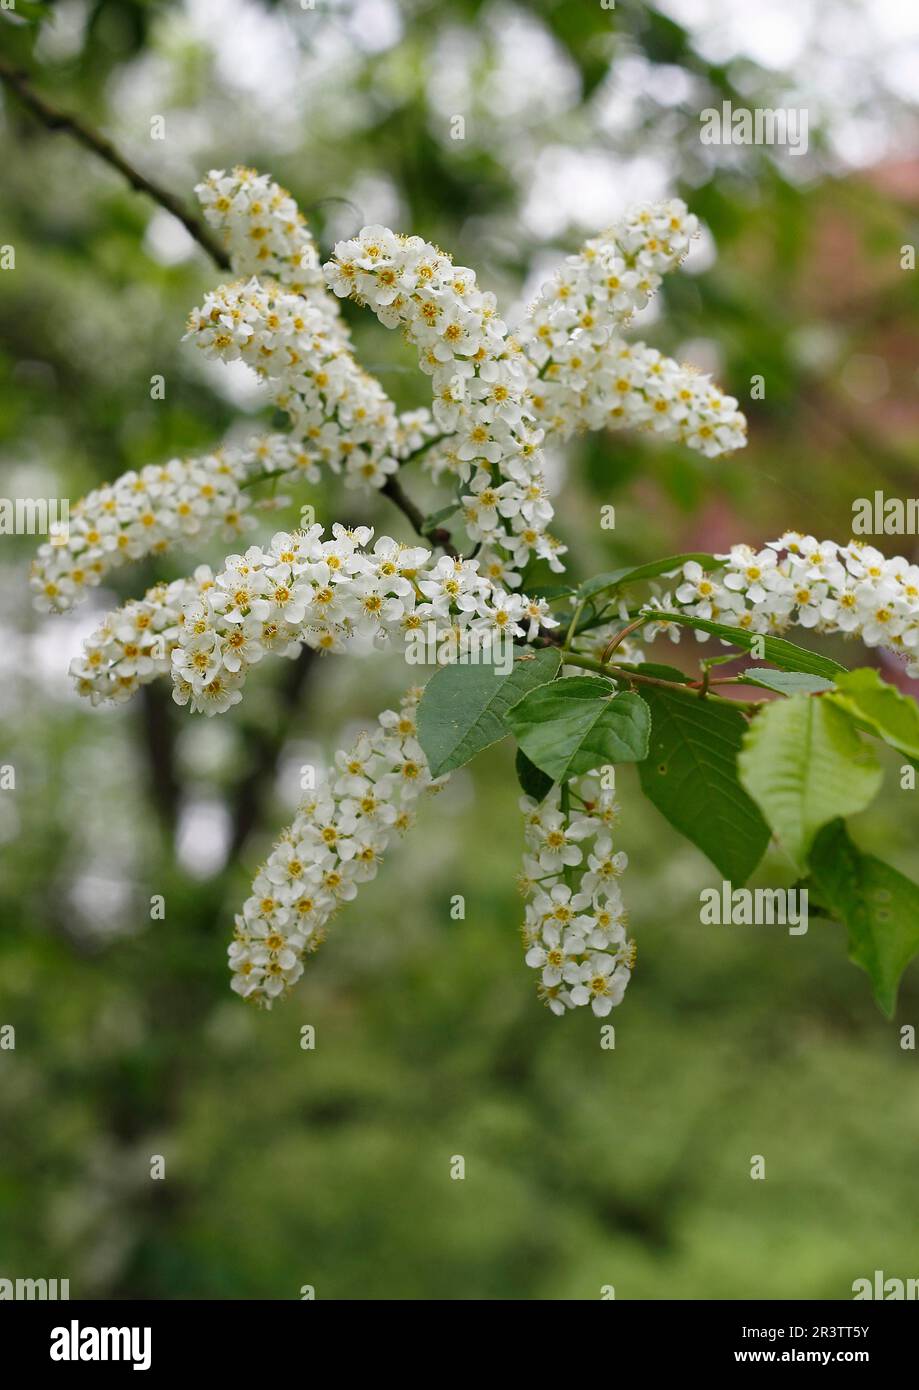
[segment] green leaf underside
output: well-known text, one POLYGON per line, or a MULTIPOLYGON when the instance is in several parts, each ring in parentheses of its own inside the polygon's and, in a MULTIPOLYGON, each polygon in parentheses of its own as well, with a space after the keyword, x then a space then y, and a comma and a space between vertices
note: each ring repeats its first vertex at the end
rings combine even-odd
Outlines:
POLYGON ((739 885, 746 881, 760 860, 769 841, 769 829, 761 814, 738 780, 736 762, 746 724, 740 712, 684 692, 647 688, 644 695, 651 710, 652 732, 649 756, 638 768, 643 791, 666 819, 712 861, 724 877, 739 885))
POLYGON ((505 716, 508 710, 530 690, 554 679, 560 666, 560 655, 554 648, 533 652, 524 649, 516 656, 509 675, 499 675, 493 665, 458 663, 440 668, 427 683, 418 709, 418 738, 428 760, 433 777, 438 777, 463 765, 484 749, 504 738, 508 732, 505 716))
POLYGON ((649 622, 657 620, 670 621, 698 630, 706 631, 748 652, 756 645, 762 644, 764 659, 785 670, 805 672, 835 680, 837 674, 847 669, 832 659, 811 652, 781 638, 752 633, 740 628, 725 625, 679 613, 653 611, 648 614, 649 622))
POLYGON ((680 684, 688 684, 695 678, 677 668, 665 664, 644 662, 633 666, 628 666, 624 669, 631 670, 657 678, 674 682, 680 684))
POLYGON ((648 707, 642 698, 632 693, 617 694, 609 681, 593 677, 572 677, 532 691, 508 712, 507 721, 527 757, 555 782, 583 774, 604 765, 641 760, 647 755, 650 724, 648 707))
POLYGON ((741 674, 745 681, 756 686, 786 695, 821 693, 834 688, 834 682, 822 676, 800 671, 785 671, 768 668, 752 667, 744 670, 741 674))
POLYGON ((577 592, 580 600, 592 598, 604 590, 618 588, 627 584, 658 577, 665 574, 678 571, 688 562, 695 561, 705 570, 715 569, 723 563, 714 556, 706 553, 685 553, 636 567, 626 567, 598 575, 582 584, 577 592))
POLYGON ((919 950, 919 886, 886 863, 857 849, 840 820, 824 827, 814 841, 810 861, 811 875, 806 885, 827 914, 836 918, 847 928, 849 958, 868 973, 878 1005, 888 1018, 893 1016, 899 983, 904 970, 919 950))
POLYGON ((538 802, 542 801, 554 784, 553 779, 532 763, 522 749, 518 747, 516 756, 515 765, 518 780, 523 792, 538 802))
POLYGON ((894 748, 912 759, 919 759, 919 706, 914 699, 901 693, 896 687, 885 682, 873 668, 861 668, 848 673, 837 682, 837 694, 833 696, 833 702, 862 722, 864 726, 894 748))
POLYGON ((863 810, 878 792, 883 775, 872 747, 861 740, 846 715, 827 700, 798 696, 764 705, 748 728, 737 764, 741 782, 759 806, 771 828, 800 870, 805 867, 814 836, 828 821, 863 810))

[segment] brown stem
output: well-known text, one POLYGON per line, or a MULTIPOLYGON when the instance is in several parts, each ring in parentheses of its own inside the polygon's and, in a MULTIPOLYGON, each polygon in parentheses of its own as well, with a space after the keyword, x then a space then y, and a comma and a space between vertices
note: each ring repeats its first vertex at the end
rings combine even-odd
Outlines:
POLYGON ((633 621, 625 627, 613 637, 605 649, 600 662, 605 665, 608 661, 611 654, 630 633, 643 626, 648 622, 647 616, 643 615, 633 621))
POLYGON ((0 56, 0 80, 16 93, 23 105, 49 130, 66 132, 122 175, 135 190, 146 194, 182 223, 188 232, 222 269, 230 269, 230 261, 226 252, 206 228, 188 211, 177 197, 136 170, 105 137, 87 125, 77 116, 53 106, 33 89, 27 74, 0 56))
POLYGON ((392 501, 405 515, 419 536, 432 542, 454 558, 458 558, 459 552, 452 543, 449 532, 442 527, 429 531, 424 530, 424 515, 421 510, 407 494, 400 483, 394 475, 390 476, 380 491, 392 501))
POLYGON ((561 655, 563 664, 572 665, 604 675, 633 685, 658 687, 673 691, 687 691, 692 690, 703 698, 721 704, 726 704, 742 712, 754 713, 764 701, 739 701, 729 700, 709 692, 701 692, 692 686, 656 677, 626 668, 609 665, 590 657, 564 650, 561 655))

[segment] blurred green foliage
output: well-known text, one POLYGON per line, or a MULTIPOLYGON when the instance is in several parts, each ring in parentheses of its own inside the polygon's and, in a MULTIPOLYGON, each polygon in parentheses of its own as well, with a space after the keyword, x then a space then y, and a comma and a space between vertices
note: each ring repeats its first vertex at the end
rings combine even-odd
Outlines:
MULTIPOLYGON (((635 776, 623 773, 621 843, 632 859, 625 884, 640 960, 608 1052, 592 1016, 556 1020, 537 1006, 521 956, 514 878, 521 848, 511 747, 490 751, 425 809, 423 822, 335 926, 293 997, 266 1015, 230 996, 223 947, 256 863, 292 810, 299 763, 335 747, 408 683, 396 659, 315 662, 296 690, 289 669, 260 672, 241 708, 204 728, 157 690, 127 710, 88 712, 68 693, 65 664, 102 608, 186 567, 188 556, 120 574, 89 616, 45 621, 31 612, 25 580, 31 540, 2 539, 0 762, 16 766, 16 792, 0 792, 0 1023, 16 1026, 16 1051, 0 1051, 0 1276, 69 1277, 74 1297, 297 1297, 307 1283, 323 1298, 596 1298, 611 1283, 619 1298, 847 1297, 857 1276, 915 1274, 917 1053, 900 1050, 899 1027, 917 1022, 919 979, 908 971, 895 1026, 882 1021, 863 976, 845 961, 842 929, 816 921, 802 939, 769 928, 700 928, 697 895, 715 873, 641 798, 635 776), (214 826, 239 844, 227 864, 201 857, 214 826), (166 1156, 166 1181, 150 1181, 150 1155, 166 1156), (148 901, 165 895, 166 921, 149 921, 148 901), (750 1182, 754 1154, 766 1157, 766 1182, 750 1182), (300 1050, 302 1025, 316 1027, 316 1051, 300 1050), (466 896, 466 920, 450 921, 454 893, 466 896), (454 1154, 466 1158, 466 1181, 449 1180, 454 1154)), ((19 4, 0 18, 0 45, 48 97, 103 129, 146 171, 187 199, 202 169, 244 161, 269 170, 309 209, 322 245, 381 214, 452 249, 507 301, 589 231, 567 186, 545 236, 532 207, 533 186, 554 155, 592 149, 611 188, 644 154, 708 225, 718 257, 700 273, 671 277, 646 337, 671 353, 702 341, 751 419, 751 448, 716 464, 625 436, 589 436, 572 447, 557 510, 574 577, 676 551, 765 539, 790 525, 845 539, 854 495, 910 490, 919 450, 914 378, 916 280, 898 270, 899 246, 915 239, 919 182, 845 170, 832 155, 833 122, 816 119, 806 168, 765 149, 706 166, 698 139, 698 110, 725 97, 766 105, 800 89, 801 75, 718 57, 669 11, 632 3, 433 4, 175 4, 148 0, 19 4), (462 71, 467 139, 451 142, 445 83, 462 71), (865 362, 883 367, 885 391, 862 390, 865 362), (613 500, 617 531, 598 529, 599 505, 613 500), (149 140, 152 112, 166 114, 167 141, 149 140), (766 378, 766 399, 748 400, 754 374, 766 378), (628 96, 625 120, 603 114, 628 96)), ((78 494, 129 467, 208 446, 233 427, 254 428, 266 413, 179 345, 184 317, 218 274, 115 175, 5 99, 1 243, 16 245, 16 271, 0 279, 0 463, 10 495, 78 494), (167 378, 166 400, 148 396, 154 372, 167 378)), ((881 802, 855 826, 863 844, 913 873, 918 812, 890 760, 881 802)), ((401 404, 425 403, 427 387, 402 343, 353 313, 361 358, 401 404)), ((326 483, 310 493, 320 520, 364 520, 405 535, 402 517, 326 483)), ((893 127, 910 113, 885 87, 881 65, 866 100, 893 127)), ((761 882, 791 882, 790 866, 767 862, 761 882)), ((839 19, 863 7, 833 0, 839 19)))

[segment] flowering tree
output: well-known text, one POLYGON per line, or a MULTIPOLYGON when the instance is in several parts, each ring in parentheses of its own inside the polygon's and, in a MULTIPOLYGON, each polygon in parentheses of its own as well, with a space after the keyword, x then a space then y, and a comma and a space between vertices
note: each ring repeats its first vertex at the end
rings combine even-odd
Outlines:
POLYGON ((563 577, 566 550, 553 535, 541 450, 582 430, 641 428, 711 458, 743 446, 746 426, 736 402, 705 377, 624 336, 629 320, 684 257, 698 224, 679 200, 636 208, 566 261, 511 332, 493 296, 438 246, 373 225, 336 247, 324 267, 294 200, 265 174, 213 171, 196 190, 220 260, 233 274, 190 315, 187 336, 208 357, 246 363, 265 383, 290 430, 129 474, 91 493, 73 509, 68 534, 42 546, 31 573, 36 600, 45 610, 67 611, 117 567, 222 533, 235 538, 254 526, 250 495, 265 480, 315 481, 326 467, 354 488, 382 493, 410 519, 421 543, 409 545, 363 527, 319 526, 306 506, 302 526, 230 554, 216 571, 203 565, 108 614, 71 668, 76 689, 94 704, 126 701, 152 680, 172 680, 174 700, 195 715, 224 715, 242 699, 249 669, 274 655, 342 651, 366 642, 395 649, 414 667, 433 661, 434 674, 335 758, 257 873, 229 949, 233 989, 268 1008, 295 984, 332 918, 374 874, 395 833, 410 829, 419 797, 438 790, 453 771, 506 736, 516 739, 524 839, 525 957, 553 1014, 589 1005, 602 1018, 622 999, 637 957, 619 884, 627 859, 615 846, 615 767, 636 762, 643 791, 665 817, 712 860, 728 886, 746 883, 776 835, 818 909, 847 925, 851 956, 869 972, 879 1004, 891 1013, 901 971, 919 947, 919 887, 854 844, 843 820, 868 806, 882 780, 872 737, 919 761, 919 709, 870 667, 852 670, 785 637, 793 626, 853 638, 904 657, 909 676, 919 676, 919 568, 855 542, 844 544, 789 532, 761 548, 739 543, 723 554, 679 554, 573 583, 532 584, 537 561, 563 577), (431 408, 401 413, 356 359, 339 298, 370 309, 384 326, 401 329, 431 383, 431 408), (646 658, 645 647, 661 636, 690 637, 710 645, 696 674, 646 658), (442 486, 444 506, 424 517, 400 481, 415 464, 442 486), (741 653, 751 664, 727 676, 717 672, 741 653), (759 693, 749 700, 723 693, 739 685, 759 693))

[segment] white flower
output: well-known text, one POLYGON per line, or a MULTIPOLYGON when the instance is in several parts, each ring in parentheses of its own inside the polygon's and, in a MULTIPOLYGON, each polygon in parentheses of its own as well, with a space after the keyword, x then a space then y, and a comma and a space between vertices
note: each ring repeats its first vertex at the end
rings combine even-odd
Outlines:
POLYGON ((576 984, 580 979, 580 968, 577 960, 583 954, 584 938, 572 932, 564 933, 558 928, 550 924, 542 930, 542 945, 533 946, 528 952, 525 959, 528 966, 541 970, 542 983, 550 987, 560 985, 563 980, 570 984, 576 984))
POLYGON ((593 955, 579 967, 579 982, 571 990, 572 1001, 577 1007, 589 1003, 595 1015, 599 1017, 606 1017, 615 1005, 621 1002, 630 978, 630 972, 626 966, 617 963, 613 957, 603 953, 593 955))

